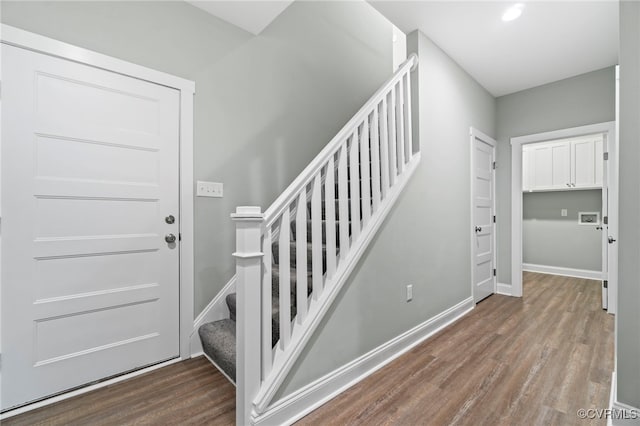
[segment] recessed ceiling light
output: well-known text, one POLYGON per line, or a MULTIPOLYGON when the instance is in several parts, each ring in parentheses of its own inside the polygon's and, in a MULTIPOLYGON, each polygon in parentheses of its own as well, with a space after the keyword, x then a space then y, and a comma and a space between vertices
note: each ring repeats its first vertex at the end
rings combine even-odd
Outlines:
POLYGON ((506 10, 502 16, 502 21, 507 22, 512 21, 520 17, 524 8, 524 4, 523 3, 519 3, 510 7, 506 10))

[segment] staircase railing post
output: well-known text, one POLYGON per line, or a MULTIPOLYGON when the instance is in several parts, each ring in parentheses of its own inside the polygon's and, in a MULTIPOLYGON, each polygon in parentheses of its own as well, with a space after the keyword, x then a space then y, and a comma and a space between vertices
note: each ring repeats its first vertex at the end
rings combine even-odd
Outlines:
POLYGON ((260 207, 246 206, 239 206, 231 216, 236 225, 236 251, 233 255, 236 259, 236 286, 237 302, 236 325, 236 425, 247 425, 251 424, 253 400, 259 391, 261 376, 260 365, 261 343, 260 326, 262 260, 263 254, 261 250, 262 223, 264 219, 260 207))

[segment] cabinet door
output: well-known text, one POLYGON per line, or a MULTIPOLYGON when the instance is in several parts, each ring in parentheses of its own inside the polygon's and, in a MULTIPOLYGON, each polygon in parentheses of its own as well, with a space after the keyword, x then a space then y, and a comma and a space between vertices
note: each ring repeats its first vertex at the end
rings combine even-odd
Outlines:
POLYGON ((596 138, 573 141, 571 145, 572 163, 572 186, 576 188, 588 188, 601 187, 603 183, 603 141, 601 136, 596 138))
POLYGON ((593 139, 582 139, 584 140, 574 141, 571 143, 572 157, 572 186, 577 188, 592 187, 596 185, 595 170, 595 144, 593 139))
POLYGON ((532 167, 532 172, 530 175, 530 190, 539 190, 552 189, 552 176, 553 172, 552 159, 552 151, 551 146, 547 145, 542 146, 536 146, 532 147, 529 154, 532 167))
POLYGON ((553 189, 566 189, 570 187, 571 177, 571 156, 570 143, 564 142, 551 145, 552 171, 551 185, 553 189))

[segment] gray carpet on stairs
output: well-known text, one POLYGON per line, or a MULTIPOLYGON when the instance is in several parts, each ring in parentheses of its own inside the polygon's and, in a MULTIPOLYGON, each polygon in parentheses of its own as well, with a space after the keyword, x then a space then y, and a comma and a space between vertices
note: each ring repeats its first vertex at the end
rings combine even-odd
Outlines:
POLYGON ((235 381, 236 373, 236 322, 230 319, 226 319, 218 321, 207 323, 201 326, 198 331, 203 346, 203 350, 231 379, 235 381))
MULTIPOLYGON (((226 301, 230 314, 230 318, 205 324, 200 327, 198 331, 204 351, 211 360, 228 375, 235 382, 236 372, 236 294, 232 293, 226 296, 226 301)), ((272 246, 273 263, 272 270, 272 346, 275 346, 279 339, 279 323, 280 319, 279 298, 280 265, 278 261, 279 253, 279 244, 276 240, 272 246)), ((290 277, 291 311, 291 320, 295 317, 297 309, 296 302, 297 283, 296 264, 296 248, 294 240, 290 244, 290 263, 289 267, 290 277)), ((307 221, 307 295, 312 292, 312 263, 311 228, 310 221, 307 221)), ((326 223, 323 219, 322 224, 322 264, 323 273, 326 269, 326 249, 324 245, 326 241, 326 223)), ((336 219, 336 248, 339 253, 339 230, 340 222, 336 219)), ((325 219, 324 200, 322 206, 322 218, 325 219)), ((292 235, 295 240, 295 227, 292 222, 292 235)), ((351 220, 348 224, 350 233, 351 220)), ((336 217, 338 208, 336 200, 336 217)))

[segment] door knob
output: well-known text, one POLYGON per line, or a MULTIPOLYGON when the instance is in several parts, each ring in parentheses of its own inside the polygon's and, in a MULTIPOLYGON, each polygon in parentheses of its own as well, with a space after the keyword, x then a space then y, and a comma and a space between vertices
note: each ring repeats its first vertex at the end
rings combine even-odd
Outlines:
POLYGON ((608 239, 609 244, 611 244, 617 241, 616 239, 615 239, 611 236, 609 236, 608 239))
POLYGON ((165 222, 168 224, 173 224, 175 221, 175 217, 172 215, 168 215, 170 216, 165 217, 165 222))
POLYGON ((482 231, 482 228, 477 226, 475 228, 475 232, 477 233, 482 231))
POLYGON ((174 234, 167 234, 165 237, 165 241, 168 243, 174 243, 176 240, 176 238, 174 234))

